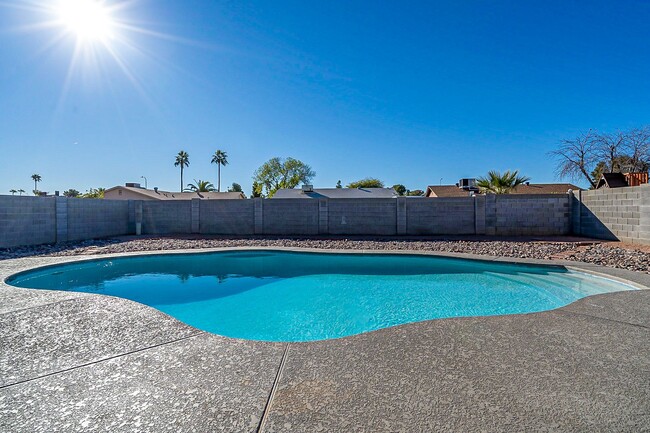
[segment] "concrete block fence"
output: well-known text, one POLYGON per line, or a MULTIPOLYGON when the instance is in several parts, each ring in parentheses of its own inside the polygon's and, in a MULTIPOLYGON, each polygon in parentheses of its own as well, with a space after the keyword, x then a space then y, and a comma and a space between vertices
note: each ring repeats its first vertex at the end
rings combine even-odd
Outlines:
MULTIPOLYGON (((480 235, 529 236, 570 234, 577 220, 585 234, 590 233, 592 223, 586 215, 577 219, 572 213, 577 196, 557 195, 514 195, 427 199, 402 197, 387 199, 275 199, 159 201, 96 200, 59 197, 30 197, 0 196, 0 248, 61 242, 135 234, 171 235, 176 234, 270 235, 379 235, 383 236, 416 235, 480 235)), ((626 224, 649 224, 634 209, 625 214, 626 224)))
POLYGON ((279 199, 156 201, 97 200, 56 197, 0 196, 0 248, 53 243, 134 234, 150 234, 297 235, 304 236, 327 235, 380 235, 384 236, 451 235, 541 236, 571 234, 650 245, 650 184, 644 186, 547 195, 493 195, 470 197, 425 199, 401 197, 393 199, 279 199))
POLYGON ((604 189, 589 191, 581 191, 575 192, 572 202, 572 231, 576 234, 603 239, 618 240, 631 243, 650 244, 650 185, 646 184, 641 186, 611 189, 604 189))

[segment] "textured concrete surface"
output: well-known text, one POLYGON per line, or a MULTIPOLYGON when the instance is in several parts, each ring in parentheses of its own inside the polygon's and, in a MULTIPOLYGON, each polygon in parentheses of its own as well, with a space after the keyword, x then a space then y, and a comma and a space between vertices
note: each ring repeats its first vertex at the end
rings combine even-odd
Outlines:
POLYGON ((87 432, 91 431, 114 432, 128 431, 173 432, 256 432, 283 350, 282 345, 265 344, 261 345, 202 333, 197 336, 30 381, 20 385, 0 389, 0 432, 87 432))
MULTIPOLYGON (((0 432, 103 431, 192 431, 337 432, 522 431, 631 432, 650 431, 650 291, 641 290, 593 296, 556 310, 535 314, 437 320, 404 325, 340 339, 308 343, 279 344, 230 339, 198 331, 148 307, 130 301, 101 296, 18 289, 0 283, 0 432)), ((0 261, 0 282, 11 274, 35 265, 77 260, 81 258, 34 258, 0 261)), ((631 281, 639 287, 650 287, 650 275, 573 263, 569 265, 631 281)))
POLYGON ((94 362, 195 335, 197 330, 149 307, 123 299, 96 295, 68 300, 7 313, 0 315, 0 347, 14 356, 0 358, 0 386, 7 385, 89 363, 94 362))
POLYGON ((345 339, 290 346, 279 386, 272 403, 266 431, 285 432, 343 431, 365 432, 384 431, 396 432, 431 431, 622 431, 637 432, 650 427, 649 403, 650 399, 650 337, 648 329, 589 317, 550 312, 541 314, 432 321, 386 329, 345 339))

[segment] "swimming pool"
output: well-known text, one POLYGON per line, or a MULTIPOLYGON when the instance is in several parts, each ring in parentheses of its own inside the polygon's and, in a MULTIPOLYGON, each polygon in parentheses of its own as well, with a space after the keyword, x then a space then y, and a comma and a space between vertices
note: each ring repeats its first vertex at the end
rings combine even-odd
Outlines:
POLYGON ((619 282, 559 267, 528 266, 421 255, 306 253, 262 250, 204 253, 151 255, 111 258, 59 265, 20 273, 9 278, 6 283, 19 287, 95 293, 125 298, 151 306, 197 328, 225 336, 255 340, 294 342, 320 340, 347 336, 406 323, 442 318, 511 314, 543 311, 558 308, 588 295, 634 289, 619 282))

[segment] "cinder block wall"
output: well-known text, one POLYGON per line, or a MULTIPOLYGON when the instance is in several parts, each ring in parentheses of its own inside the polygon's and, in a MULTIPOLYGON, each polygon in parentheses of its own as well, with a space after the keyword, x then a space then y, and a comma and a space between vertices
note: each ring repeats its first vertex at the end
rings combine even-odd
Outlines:
POLYGON ((19 196, 0 196, 0 247, 6 248, 27 245, 34 245, 56 242, 55 200, 51 198, 19 196))
MULTIPOLYGON (((471 234, 506 235, 564 235, 579 226, 580 220, 585 235, 595 236, 595 230, 591 230, 590 214, 566 194, 541 196, 485 196, 454 198, 421 199, 401 197, 396 199, 288 199, 153 201, 134 201, 0 196, 0 248, 133 234, 139 226, 144 234, 168 235, 173 234, 276 235, 455 235, 471 234), (583 209, 580 219, 571 215, 572 209, 583 209)), ((642 216, 641 206, 649 207, 648 196, 641 194, 632 198, 618 194, 615 206, 626 206, 622 214, 611 221, 611 230, 619 230, 622 224, 638 227, 639 239, 647 235, 650 220, 642 216), (645 200, 645 205, 627 203, 636 199, 645 200)), ((610 222, 611 204, 598 217, 610 222)), ((586 193, 586 201, 593 204, 601 202, 586 193)), ((630 229, 620 231, 619 235, 631 236, 630 229)))
MULTIPOLYGON (((396 199, 328 199, 328 234, 341 235, 397 235, 397 210, 396 199)), ((303 201, 305 200, 297 199, 293 201, 303 201)))
POLYGON ((285 199, 262 200, 262 218, 263 234, 276 235, 317 235, 319 232, 319 215, 318 200, 285 199))
POLYGON ((162 235, 169 234, 187 234, 192 233, 192 200, 177 201, 142 201, 142 234, 149 234, 162 235))
POLYGON ((254 200, 200 200, 199 232, 203 234, 247 235, 254 234, 255 221, 254 200))
POLYGON ((650 244, 650 185, 610 189, 605 188, 597 190, 574 192, 574 216, 572 220, 574 233, 594 238, 618 240, 634 243, 650 244))
POLYGON ((430 234, 449 235, 475 234, 476 230, 475 223, 475 199, 471 197, 456 198, 416 199, 406 199, 406 233, 410 235, 426 235, 430 234))
POLYGON ((494 195, 495 203, 494 233, 499 236, 516 236, 567 235, 571 232, 570 216, 570 198, 568 194, 526 195, 511 195, 494 195))
POLYGON ((121 200, 96 200, 73 198, 58 198, 60 204, 61 200, 67 201, 67 240, 72 241, 125 235, 129 233, 129 202, 121 200))

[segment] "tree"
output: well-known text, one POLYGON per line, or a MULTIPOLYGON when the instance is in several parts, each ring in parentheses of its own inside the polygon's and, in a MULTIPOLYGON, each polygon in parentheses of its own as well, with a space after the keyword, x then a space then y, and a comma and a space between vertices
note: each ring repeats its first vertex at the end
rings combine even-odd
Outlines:
POLYGON ((588 132, 580 134, 573 139, 565 139, 561 140, 560 147, 550 153, 557 161, 556 175, 560 178, 569 178, 576 179, 583 177, 588 181, 592 188, 595 188, 597 180, 595 181, 590 175, 595 169, 597 162, 597 135, 594 131, 590 130, 588 132))
POLYGON ((496 171, 489 171, 487 177, 482 177, 477 179, 477 185, 483 193, 505 194, 509 193, 518 186, 530 180, 530 177, 520 176, 517 170, 512 172, 508 170, 503 173, 503 174, 496 171))
POLYGON ((398 195, 403 196, 406 194, 407 190, 405 186, 401 184, 397 184, 392 187, 398 194, 398 195))
POLYGON ((300 161, 290 157, 283 160, 276 156, 265 163, 255 171, 253 180, 263 186, 266 190, 266 196, 271 197, 280 189, 292 189, 302 182, 303 184, 307 184, 315 177, 315 173, 310 166, 300 161))
POLYGON ((425 194, 423 190, 419 190, 419 189, 417 190, 407 191, 406 195, 409 196, 422 196, 425 194))
MULTIPOLYGON (((594 148, 596 156, 599 161, 605 162, 608 172, 620 172, 620 156, 626 144, 626 134, 619 131, 619 132, 608 134, 595 134, 595 139, 594 148)), ((594 179, 597 183, 598 179, 594 179)))
POLYGON ((380 179, 368 177, 357 181, 352 182, 345 187, 347 188, 383 188, 384 184, 380 179))
POLYGON ((219 150, 217 150, 214 154, 212 158, 211 163, 213 163, 217 164, 218 168, 218 182, 217 191, 220 192, 220 168, 222 165, 225 166, 228 164, 226 152, 219 150))
POLYGON ((549 153, 557 160, 556 174, 560 178, 583 178, 588 181, 591 187, 595 188, 603 173, 612 172, 642 172, 647 171, 650 165, 650 125, 626 131, 609 134, 596 132, 591 130, 578 136, 574 139, 562 140, 558 149, 549 153))
POLYGON ((38 187, 37 185, 42 179, 40 175, 38 174, 33 174, 31 177, 34 182, 35 182, 34 187, 35 195, 39 195, 35 193, 38 191, 38 187))
POLYGON ((215 191, 214 185, 211 182, 202 180, 194 180, 195 184, 188 184, 186 189, 195 192, 211 192, 215 191))
POLYGON ((81 199, 82 198, 103 199, 104 197, 105 188, 90 188, 90 190, 87 190, 87 192, 81 195, 81 199))
POLYGON ((81 194, 78 190, 74 189, 70 189, 68 190, 63 192, 63 196, 72 198, 79 197, 81 194))
POLYGON ((607 163, 603 162, 605 161, 600 161, 592 171, 590 174, 591 179, 596 180, 596 182, 601 178, 603 174, 608 172, 607 163))
POLYGON ((18 192, 18 191, 14 189, 12 189, 8 191, 12 194, 10 195, 16 195, 14 194, 18 192))
POLYGON ((190 163, 189 160, 189 154, 182 150, 176 155, 174 166, 180 166, 180 190, 182 193, 183 189, 183 173, 184 167, 188 167, 190 163))
POLYGON ((338 180, 336 184, 336 188, 338 189, 342 188, 341 180, 338 180))
POLYGON ((21 197, 22 195, 22 194, 26 192, 24 189, 19 189, 18 192, 21 197))
POLYGON ((629 162, 631 172, 647 172, 650 167, 650 126, 633 129, 626 134, 625 150, 630 159, 629 162))
POLYGON ((242 188, 241 185, 235 182, 233 182, 231 186, 228 190, 228 192, 242 192, 242 188))
POLYGON ((252 192, 251 197, 257 198, 262 196, 263 185, 261 183, 254 181, 252 187, 252 192))

